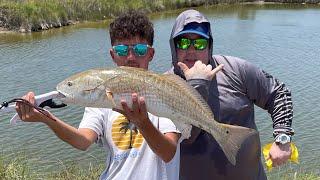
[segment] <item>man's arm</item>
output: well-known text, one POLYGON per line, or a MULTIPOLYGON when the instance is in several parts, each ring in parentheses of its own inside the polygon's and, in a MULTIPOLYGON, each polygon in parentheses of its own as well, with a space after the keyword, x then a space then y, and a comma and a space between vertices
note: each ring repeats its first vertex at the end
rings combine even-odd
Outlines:
MULTIPOLYGON (((256 67, 248 62, 244 62, 241 69, 241 72, 247 88, 247 93, 250 99, 258 106, 262 108, 267 110, 270 114, 273 121, 273 133, 274 137, 279 134, 283 133, 292 136, 294 132, 292 128, 293 108, 292 104, 291 93, 289 89, 285 85, 285 84, 279 81, 275 78, 261 69, 256 67)), ((282 144, 274 142, 270 150, 270 157, 273 162, 273 166, 278 166, 283 164, 291 157, 291 152, 290 143, 282 144)))
MULTIPOLYGON (((48 112, 46 116, 28 105, 21 103, 17 103, 16 110, 21 120, 28 122, 40 122, 44 123, 55 133, 57 137, 71 145, 76 148, 81 150, 85 150, 97 139, 97 134, 93 130, 82 128, 78 129, 62 121, 49 112, 48 112)), ((29 92, 26 96, 22 97, 27 100, 32 104, 35 104, 34 92, 29 92)))
POLYGON ((143 136, 154 153, 158 155, 163 161, 168 162, 174 157, 176 151, 178 140, 180 137, 180 135, 174 132, 171 132, 163 134, 155 127, 149 119, 146 106, 145 101, 143 97, 138 98, 137 94, 133 92, 132 97, 132 108, 130 109, 127 105, 126 101, 122 99, 121 103, 124 111, 117 110, 126 116, 129 121, 136 125, 140 132, 143 136))
POLYGON ((143 125, 139 127, 140 132, 143 136, 154 153, 158 155, 163 161, 167 163, 167 162, 171 161, 174 156, 176 152, 177 144, 180 137, 180 135, 176 133, 172 132, 167 133, 163 134, 153 125, 149 119, 145 121, 144 125, 143 125))
MULTIPOLYGON (((210 81, 205 79, 187 79, 188 84, 190 85, 197 90, 202 97, 207 101, 208 100, 209 90, 209 85, 210 81)), ((200 134, 202 130, 201 129, 197 127, 192 125, 192 129, 190 138, 186 139, 182 141, 183 144, 187 144, 190 145, 194 143, 197 138, 200 134)))
POLYGON ((52 119, 45 119, 43 122, 48 125, 51 130, 55 133, 57 137, 71 145, 76 148, 84 151, 87 150, 92 143, 94 143, 97 138, 97 135, 93 130, 85 128, 80 128, 78 129, 66 123, 55 117, 52 117, 57 120, 56 121, 52 121, 52 119))
MULTIPOLYGON (((199 93, 206 101, 208 100, 209 92, 209 86, 210 82, 217 72, 219 72, 223 67, 223 65, 220 65, 213 69, 211 65, 206 65, 201 62, 202 61, 197 61, 192 68, 189 69, 184 63, 179 62, 178 65, 180 67, 184 74, 189 85, 190 85, 196 89, 199 93)), ((185 144, 190 144, 194 143, 197 138, 200 134, 201 133, 201 129, 197 127, 193 126, 192 125, 191 137, 181 142, 185 144)))

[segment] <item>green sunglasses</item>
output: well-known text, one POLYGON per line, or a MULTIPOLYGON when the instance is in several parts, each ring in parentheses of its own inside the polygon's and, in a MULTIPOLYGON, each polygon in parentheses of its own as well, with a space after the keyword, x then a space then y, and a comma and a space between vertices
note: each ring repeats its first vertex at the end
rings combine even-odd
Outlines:
POLYGON ((135 55, 138 56, 145 56, 147 52, 148 48, 149 47, 151 47, 147 44, 139 44, 131 45, 127 45, 119 44, 121 45, 117 45, 112 47, 114 51, 115 51, 118 56, 128 56, 129 50, 131 48, 132 48, 135 55))
POLYGON ((177 40, 176 44, 177 48, 184 50, 188 49, 191 45, 192 44, 196 50, 203 50, 207 47, 208 43, 208 40, 203 38, 195 39, 181 38, 177 40))

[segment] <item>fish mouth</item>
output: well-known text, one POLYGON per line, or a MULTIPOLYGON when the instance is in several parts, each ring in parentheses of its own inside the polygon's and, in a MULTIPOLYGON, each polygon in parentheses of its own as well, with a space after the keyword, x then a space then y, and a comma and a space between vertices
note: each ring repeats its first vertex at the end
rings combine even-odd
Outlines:
POLYGON ((62 99, 66 98, 67 97, 65 93, 61 93, 63 92, 57 90, 58 93, 57 98, 62 99))
POLYGON ((65 93, 58 90, 55 90, 58 92, 57 97, 59 99, 64 102, 66 101, 67 97, 69 97, 69 95, 65 93))

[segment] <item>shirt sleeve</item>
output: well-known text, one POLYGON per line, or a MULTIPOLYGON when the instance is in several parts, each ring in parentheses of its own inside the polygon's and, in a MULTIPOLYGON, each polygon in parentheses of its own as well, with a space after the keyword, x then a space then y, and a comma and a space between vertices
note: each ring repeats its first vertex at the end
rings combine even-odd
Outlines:
POLYGON ((293 135, 293 129, 291 128, 293 116, 293 106, 292 102, 291 93, 289 89, 285 85, 277 79, 272 76, 261 69, 256 67, 252 64, 248 62, 244 61, 243 66, 240 70, 242 73, 242 79, 244 80, 248 96, 256 105, 268 111, 273 121, 274 136, 280 133, 284 133, 286 134, 293 135))
POLYGON ((97 138, 98 136, 97 142, 99 142, 100 138, 103 136, 104 132, 104 123, 103 125, 104 115, 100 108, 94 108, 86 107, 84 113, 82 120, 80 123, 79 128, 85 128, 90 129, 97 133, 97 138))
POLYGON ((159 126, 159 131, 162 133, 175 132, 180 133, 180 132, 175 125, 170 119, 162 117, 160 117, 158 118, 159 122, 158 120, 159 126))
POLYGON ((189 79, 191 80, 187 80, 187 83, 197 90, 202 97, 207 101, 208 100, 209 92, 209 87, 210 81, 203 79, 189 79))
POLYGON ((181 136, 180 141, 181 141, 190 137, 191 133, 191 127, 193 126, 189 125, 179 122, 175 122, 173 123, 170 119, 162 117, 159 117, 159 131, 164 134, 169 132, 173 132, 181 134, 181 136))

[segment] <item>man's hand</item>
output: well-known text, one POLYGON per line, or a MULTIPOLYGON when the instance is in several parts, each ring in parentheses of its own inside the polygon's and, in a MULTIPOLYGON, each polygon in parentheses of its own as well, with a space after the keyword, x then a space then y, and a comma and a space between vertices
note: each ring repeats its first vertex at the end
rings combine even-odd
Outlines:
POLYGON ((178 62, 178 65, 184 73, 186 80, 193 79, 200 79, 211 80, 215 75, 218 72, 223 68, 223 64, 217 66, 214 70, 210 64, 208 65, 202 63, 202 61, 198 60, 194 65, 193 67, 189 69, 188 66, 181 62, 178 62))
MULTIPOLYGON (((16 110, 21 120, 27 122, 42 122, 46 119, 48 119, 51 115, 48 111, 46 112, 48 116, 46 116, 42 113, 35 109, 31 106, 27 104, 21 102, 17 102, 16 105, 16 110)), ((35 95, 33 92, 29 92, 24 96, 21 98, 24 99, 28 101, 33 105, 35 105, 35 95)))
POLYGON ((275 167, 279 166, 287 162, 290 157, 292 152, 291 151, 290 143, 282 144, 278 144, 274 142, 271 147, 269 154, 269 157, 272 161, 272 165, 275 167))
POLYGON ((132 93, 132 108, 128 107, 126 100, 121 100, 121 103, 123 110, 113 108, 113 110, 125 115, 129 122, 132 122, 139 130, 139 131, 145 139, 152 150, 154 152, 166 163, 172 160, 175 154, 177 146, 178 140, 180 137, 180 135, 174 132, 170 132, 163 134, 155 127, 149 119, 146 106, 144 97, 138 97, 137 93, 132 93))
POLYGON ((133 93, 132 96, 132 108, 130 108, 125 100, 121 100, 121 103, 123 110, 117 109, 112 109, 126 116, 128 120, 138 127, 138 129, 142 129, 142 128, 146 123, 146 122, 150 121, 148 117, 147 110, 144 97, 138 97, 137 93, 133 93))

